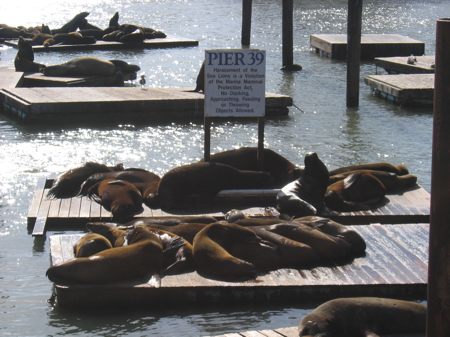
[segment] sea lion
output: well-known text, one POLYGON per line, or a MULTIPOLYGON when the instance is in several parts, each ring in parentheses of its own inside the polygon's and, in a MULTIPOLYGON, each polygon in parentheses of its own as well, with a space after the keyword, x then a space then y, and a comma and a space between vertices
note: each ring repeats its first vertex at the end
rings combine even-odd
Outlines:
POLYGON ((112 179, 126 181, 134 185, 141 193, 144 198, 153 193, 157 192, 158 186, 160 181, 160 177, 152 172, 138 168, 128 168, 121 171, 105 172, 93 174, 84 181, 80 189, 80 195, 89 195, 95 192, 103 179, 112 179))
POLYGON ((97 173, 103 172, 118 171, 123 170, 123 165, 119 164, 115 166, 106 166, 106 165, 93 162, 87 162, 82 166, 69 170, 59 175, 54 181, 52 186, 49 190, 47 194, 47 198, 70 198, 75 196, 79 193, 82 183, 91 175, 97 173))
POLYGON ((87 76, 110 76, 114 74, 116 70, 115 66, 112 62, 93 57, 79 57, 66 62, 61 64, 55 65, 51 65, 46 67, 43 72, 45 76, 60 76, 64 77, 87 76))
POLYGON ((87 223, 86 228, 93 233, 97 233, 107 238, 113 247, 119 247, 124 245, 126 239, 127 231, 122 229, 118 228, 116 224, 112 223, 96 222, 87 223))
POLYGON ((59 265, 53 266, 48 269, 46 275, 53 282, 60 284, 98 284, 137 280, 147 278, 153 274, 160 274, 163 262, 162 255, 163 248, 161 241, 157 235, 153 235, 152 239, 148 239, 129 245, 121 247, 107 249, 89 257, 75 258, 59 265))
POLYGON ((305 168, 302 176, 296 180, 283 187, 277 195, 277 207, 280 212, 295 216, 315 215, 325 211, 324 198, 325 192, 328 184, 329 176, 328 170, 324 163, 319 158, 316 153, 308 153, 304 158, 305 168))
POLYGON ((354 171, 350 171, 330 176, 329 182, 332 183, 344 179, 350 175, 354 174, 358 174, 371 175, 379 180, 386 188, 386 193, 392 193, 399 192, 412 187, 416 186, 417 182, 417 178, 415 175, 409 174, 398 175, 394 173, 390 172, 373 170, 356 170, 354 171))
POLYGON ((423 305, 418 303, 408 301, 385 298, 365 297, 358 298, 340 298, 329 301, 319 306, 301 320, 299 327, 299 337, 375 337, 382 334, 417 333, 425 333, 427 308, 423 305))
MULTIPOLYGON (((303 169, 299 167, 284 157, 272 150, 265 147, 263 154, 264 158, 262 171, 269 172, 273 178, 275 188, 280 188, 292 181, 301 177, 303 173, 303 169)), ((242 148, 215 153, 210 156, 210 161, 229 165, 241 170, 259 171, 258 166, 257 153, 258 151, 256 147, 240 147, 242 148)))
POLYGON ((260 260, 272 254, 276 254, 276 248, 272 245, 266 243, 251 230, 238 225, 223 222, 219 222, 208 225, 195 236, 193 244, 193 256, 197 272, 208 277, 231 280, 255 278, 257 271, 255 264, 244 259, 247 258, 256 258, 260 260))
POLYGON ((360 164, 342 167, 329 171, 330 176, 331 176, 351 171, 362 170, 372 170, 389 172, 394 173, 398 175, 404 175, 409 173, 408 169, 404 164, 396 165, 391 164, 386 162, 378 162, 374 163, 360 164))
POLYGON ((62 44, 63 45, 69 45, 92 44, 96 44, 96 39, 92 36, 84 36, 79 32, 70 32, 68 33, 59 33, 54 35, 46 40, 42 43, 44 47, 48 47, 54 45, 62 44))
POLYGON ((208 204, 219 191, 226 189, 267 188, 272 186, 272 179, 269 173, 265 172, 260 172, 239 170, 231 166, 219 163, 203 162, 199 162, 180 166, 167 172, 161 179, 157 193, 149 196, 145 201, 146 205, 152 208, 160 207, 164 209, 182 208, 187 206, 191 208, 193 196, 201 200, 202 204, 208 204))
POLYGON ((19 36, 18 45, 18 51, 14 60, 15 71, 28 72, 41 72, 45 69, 45 65, 38 63, 34 62, 34 53, 31 44, 27 41, 20 37, 19 36))
MULTIPOLYGON (((325 203, 327 207, 335 211, 352 211, 363 210, 372 208, 381 203, 384 198, 387 191, 385 186, 377 177, 366 171, 354 171, 359 173, 354 173, 349 175, 344 179, 339 180, 328 186, 325 195, 325 203)), ((380 171, 381 173, 389 175, 390 173, 380 171)), ((378 171, 370 171, 374 173, 378 171)))
POLYGON ((87 233, 80 238, 74 246, 74 257, 88 257, 106 249, 112 248, 112 244, 107 238, 102 235, 95 233, 87 233))
POLYGON ((205 80, 205 62, 203 62, 198 73, 196 80, 196 86, 194 90, 191 91, 195 92, 204 92, 205 88, 204 82, 205 80))
POLYGON ((101 205, 108 211, 112 213, 114 219, 120 222, 124 222, 129 220, 135 215, 143 212, 143 200, 142 195, 138 189, 132 184, 126 181, 107 178, 102 180, 97 186, 96 190, 91 190, 88 197, 94 200, 101 205))
POLYGON ((81 12, 75 16, 69 21, 61 27, 57 29, 52 29, 51 32, 53 34, 74 32, 81 26, 87 22, 86 18, 89 14, 89 12, 81 12))

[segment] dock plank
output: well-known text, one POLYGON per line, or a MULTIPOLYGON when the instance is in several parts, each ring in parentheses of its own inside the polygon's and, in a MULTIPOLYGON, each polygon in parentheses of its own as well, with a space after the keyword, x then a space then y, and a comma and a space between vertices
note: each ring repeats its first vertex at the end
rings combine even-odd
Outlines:
POLYGON ((23 78, 24 73, 15 71, 15 69, 11 67, 0 67, 0 90, 6 88, 14 88, 18 86, 21 82, 23 78))
MULTIPOLYGON (((419 55, 423 55, 425 51, 425 44, 421 41, 397 34, 361 34, 361 59, 372 59, 376 57, 400 56, 419 55)), ((310 44, 313 49, 322 56, 339 59, 345 59, 347 50, 347 34, 312 34, 310 37, 310 44)))
MULTIPOLYGON (((0 94, 3 100, 3 113, 18 117, 23 121, 53 119, 81 119, 87 116, 103 116, 107 114, 108 118, 119 117, 123 118, 144 117, 154 120, 187 119, 203 118, 204 95, 202 93, 192 92, 192 88, 147 88, 143 89, 135 87, 78 87, 62 88, 57 87, 53 88, 14 88, 4 89, 0 94)), ((288 107, 292 105, 292 97, 267 92, 266 97, 266 117, 288 115, 288 107)))
POLYGON ((424 55, 422 56, 415 56, 417 61, 413 64, 408 63, 408 57, 397 56, 393 57, 383 57, 375 58, 374 61, 375 65, 384 69, 391 74, 412 74, 431 73, 435 72, 434 66, 435 62, 435 56, 424 55))
MULTIPOLYGON (((63 44, 46 47, 40 45, 32 46, 34 52, 49 52, 72 51, 102 50, 120 50, 147 49, 166 48, 187 47, 198 46, 198 41, 192 39, 172 37, 165 37, 167 38, 147 39, 142 43, 136 44, 129 44, 111 41, 98 41, 94 44, 65 45, 63 44)), ((6 45, 16 48, 18 47, 18 40, 7 40, 3 42, 6 45)))
MULTIPOLYGON (((162 278, 160 288, 154 288, 147 284, 123 284, 103 286, 55 286, 59 304, 71 306, 91 301, 106 305, 111 301, 118 301, 123 304, 132 303, 163 303, 167 305, 177 305, 181 302, 210 303, 236 303, 240 301, 285 302, 305 303, 310 300, 327 299, 343 296, 388 296, 402 297, 413 296, 424 297, 426 293, 428 253, 427 252, 429 224, 392 224, 388 226, 374 225, 348 226, 363 236, 367 245, 366 256, 358 258, 346 265, 333 267, 320 267, 308 270, 282 269, 259 275, 256 279, 242 282, 229 282, 207 279, 194 272, 177 275, 170 275, 162 278), (410 248, 420 245, 420 254, 410 248), (409 233, 398 238, 398 233, 404 231, 409 233), (106 296, 114 292, 115 296, 106 296)), ((63 261, 73 257, 71 247, 82 234, 64 234, 50 236, 52 261, 63 261), (54 247, 58 244, 62 248, 54 247)))

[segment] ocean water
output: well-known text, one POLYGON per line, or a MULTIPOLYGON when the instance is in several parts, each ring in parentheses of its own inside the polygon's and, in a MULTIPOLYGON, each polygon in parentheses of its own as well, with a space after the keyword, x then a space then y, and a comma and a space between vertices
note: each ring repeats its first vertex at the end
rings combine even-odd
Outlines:
MULTIPOLYGON (((219 334, 234 331, 274 328, 295 325, 310 308, 300 305, 257 307, 250 304, 233 308, 203 307, 166 311, 150 308, 146 311, 86 313, 64 311, 47 303, 52 293, 52 285, 44 275, 50 261, 48 240, 36 240, 27 233, 26 216, 29 204, 38 179, 56 174, 90 160, 112 164, 121 162, 128 167, 141 167, 162 174, 172 167, 201 158, 203 154, 203 121, 163 123, 156 121, 122 124, 106 120, 93 122, 88 120, 77 124, 23 125, 0 114, 0 336, 195 336, 219 334)), ((430 189, 432 117, 431 107, 414 108, 400 107, 373 96, 361 79, 360 108, 348 110, 345 105, 346 63, 319 57, 309 49, 309 35, 316 33, 346 33, 346 0, 294 1, 294 61, 303 66, 303 71, 292 73, 281 72, 281 1, 255 0, 253 4, 252 47, 267 50, 266 90, 290 95, 299 109, 291 108, 288 117, 266 120, 265 146, 276 150, 294 162, 302 164, 305 152, 314 151, 331 168, 359 162, 382 161, 406 164, 425 189, 430 189)), ((241 1, 139 0, 100 1, 94 0, 69 1, 65 0, 18 1, 2 0, 0 4, 0 23, 29 26, 44 23, 56 28, 80 11, 90 11, 89 21, 104 28, 115 11, 120 12, 120 23, 135 23, 159 29, 171 36, 199 39, 199 47, 134 51, 98 51, 91 54, 108 59, 118 58, 140 65, 150 87, 193 86, 206 49, 223 48, 240 48, 241 1)), ((369 0, 364 2, 363 33, 399 33, 426 42, 426 54, 434 54, 436 20, 450 12, 450 3, 446 1, 399 0, 395 1, 369 0)), ((236 147, 255 145, 257 140, 257 125, 253 122, 225 121, 213 124, 210 151, 215 152, 236 147)), ((59 63, 83 54, 78 52, 36 53, 36 61, 47 64, 59 63)), ((16 50, 0 45, 0 66, 12 66, 16 50)), ((362 63, 361 78, 376 72, 373 63, 362 63)))

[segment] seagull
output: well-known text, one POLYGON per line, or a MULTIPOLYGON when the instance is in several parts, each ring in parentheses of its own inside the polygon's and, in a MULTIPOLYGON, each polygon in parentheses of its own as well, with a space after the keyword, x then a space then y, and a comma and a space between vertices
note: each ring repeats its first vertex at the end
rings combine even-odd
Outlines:
POLYGON ((140 77, 139 84, 141 85, 141 89, 144 89, 146 83, 145 74, 142 74, 140 77))
POLYGON ((407 64, 413 64, 417 63, 417 60, 415 56, 414 55, 410 55, 412 56, 409 56, 407 60, 407 64))

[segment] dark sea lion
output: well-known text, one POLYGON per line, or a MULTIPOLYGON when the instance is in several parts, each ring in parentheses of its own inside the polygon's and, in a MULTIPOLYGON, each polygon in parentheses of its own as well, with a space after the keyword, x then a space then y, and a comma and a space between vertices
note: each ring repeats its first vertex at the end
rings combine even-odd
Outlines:
POLYGON ((113 247, 120 247, 124 245, 126 236, 128 231, 118 228, 116 224, 112 223, 96 222, 91 222, 86 224, 86 228, 93 233, 97 233, 107 238, 113 247))
POLYGON ((143 212, 143 200, 142 195, 138 189, 132 184, 126 181, 107 178, 101 181, 97 186, 96 190, 91 190, 88 196, 104 207, 108 211, 112 213, 114 219, 120 222, 128 221, 135 215, 143 212))
POLYGON ((120 13, 116 12, 115 13, 111 18, 108 25, 109 28, 116 27, 120 26, 119 25, 119 14, 120 13))
POLYGON ((196 81, 196 86, 193 92, 204 92, 205 88, 204 82, 205 80, 205 63, 203 62, 197 76, 196 81))
POLYGON ((43 45, 45 46, 49 46, 58 44, 69 45, 92 44, 96 44, 96 40, 97 39, 92 36, 84 36, 79 32, 71 32, 67 33, 61 33, 53 35, 52 39, 51 40, 53 41, 48 40, 44 41, 43 45))
POLYGON ((74 257, 88 257, 106 249, 112 248, 112 244, 107 238, 102 235, 95 233, 87 233, 80 238, 74 246, 74 257))
POLYGON ((93 162, 87 162, 82 166, 69 170, 63 173, 56 178, 47 194, 47 198, 70 198, 76 196, 79 192, 82 184, 87 178, 93 174, 97 173, 123 170, 123 165, 119 164, 113 167, 93 162))
POLYGON ((138 44, 142 43, 145 39, 145 35, 141 29, 136 29, 136 30, 132 32, 127 34, 123 34, 123 35, 119 37, 118 42, 129 44, 138 44))
POLYGON ((77 77, 78 76, 112 76, 116 71, 116 67, 112 62, 94 57, 79 57, 64 63, 56 65, 51 65, 46 67, 43 72, 45 76, 77 77))
MULTIPOLYGON (((387 190, 384 184, 374 175, 365 171, 354 171, 357 172, 349 175, 345 179, 339 180, 328 186, 325 195, 325 203, 327 207, 335 211, 353 211, 370 209, 381 203, 385 196, 387 190)), ((381 173, 390 175, 390 173, 380 171, 381 173)), ((374 173, 378 171, 370 171, 374 173)))
POLYGON ((175 168, 167 172, 161 179, 157 194, 148 197, 145 202, 147 206, 153 208, 160 207, 164 209, 190 207, 192 207, 192 196, 196 197, 204 203, 209 203, 219 191, 226 189, 267 188, 272 186, 272 179, 269 173, 265 172, 248 171, 240 170, 228 165, 218 163, 202 162, 192 163, 194 164, 183 165, 175 168))
POLYGON ((99 284, 128 281, 132 281, 150 277, 153 274, 160 274, 163 262, 162 255, 163 246, 158 236, 154 235, 153 239, 147 239, 134 244, 121 247, 107 249, 89 257, 76 258, 55 266, 50 267, 47 271, 46 276, 53 282, 61 284, 99 284))
POLYGON ((386 188, 386 193, 400 192, 412 187, 416 186, 417 182, 417 178, 415 175, 409 174, 398 175, 394 173, 390 172, 381 171, 373 170, 356 170, 354 171, 350 171, 343 173, 331 176, 329 181, 332 183, 344 179, 348 176, 352 174, 369 174, 377 178, 386 188))
POLYGON ((59 29, 55 29, 51 30, 52 34, 65 33, 74 32, 81 26, 86 22, 86 18, 89 14, 89 12, 81 12, 74 17, 69 21, 61 27, 59 29))
POLYGON ((141 224, 151 225, 153 224, 157 225, 172 226, 185 223, 199 223, 208 224, 219 221, 215 217, 208 215, 170 215, 172 216, 154 217, 146 217, 133 220, 123 225, 126 227, 132 227, 141 224))
POLYGON ((291 221, 297 223, 302 223, 312 227, 317 228, 322 232, 336 237, 340 237, 346 240, 350 244, 351 250, 351 254, 356 257, 365 256, 366 244, 363 238, 355 231, 348 228, 348 227, 328 218, 321 217, 317 216, 306 216, 304 217, 297 218, 291 221))
POLYGON ((409 172, 407 168, 404 164, 396 165, 384 162, 378 162, 374 163, 360 164, 342 167, 329 171, 330 176, 331 176, 351 171, 362 170, 370 170, 390 172, 395 174, 400 175, 408 174, 409 172))
MULTIPOLYGON (((263 171, 269 172, 274 180, 274 187, 282 187, 292 181, 301 177, 303 169, 297 166, 284 157, 272 150, 265 148, 264 153, 263 171)), ((213 154, 210 157, 210 161, 229 165, 241 170, 258 171, 257 148, 255 147, 242 147, 238 149, 229 150, 213 154)))
MULTIPOLYGON (((197 272, 209 277, 227 280, 232 280, 254 278, 257 272, 256 266, 252 263, 230 253, 230 249, 236 253, 245 253, 247 258, 251 251, 256 251, 261 252, 271 250, 273 251, 273 247, 267 246, 265 247, 263 241, 251 230, 238 225, 222 222, 218 222, 213 224, 208 225, 195 236, 193 244, 193 256, 197 272)), ((261 259, 263 255, 255 254, 250 255, 257 256, 261 259)))
POLYGON ((413 302, 386 298, 364 297, 358 298, 341 298, 329 301, 319 306, 301 320, 299 327, 299 337, 376 337, 380 335, 390 334, 411 333, 425 333, 427 308, 424 305, 413 302))
POLYGON ((92 37, 96 40, 101 40, 104 35, 105 35, 104 30, 92 29, 86 29, 86 28, 79 30, 79 32, 83 37, 92 37))
POLYGON ((130 64, 124 61, 120 60, 110 60, 108 61, 114 64, 116 68, 115 72, 120 72, 124 74, 135 74, 141 69, 138 65, 130 64))
POLYGON ((15 70, 23 72, 41 72, 45 69, 45 65, 34 62, 34 53, 31 44, 27 41, 20 37, 18 41, 18 51, 14 61, 15 70))
POLYGON ((155 223, 151 222, 153 221, 148 222, 139 220, 135 220, 136 226, 144 226, 152 229, 156 229, 163 230, 181 237, 191 244, 192 244, 195 236, 199 231, 206 227, 210 223, 181 223, 174 225, 167 225, 155 223))
POLYGON ((310 153, 305 156, 305 168, 302 176, 296 180, 283 187, 277 196, 277 207, 280 212, 295 216, 302 216, 319 214, 324 211, 324 196, 328 184, 329 176, 328 170, 324 163, 319 158, 316 153, 310 153))

